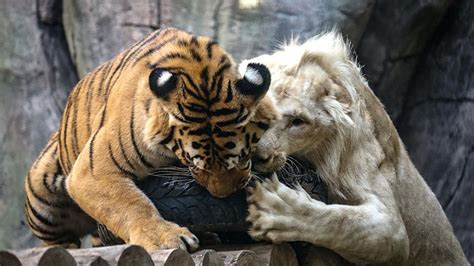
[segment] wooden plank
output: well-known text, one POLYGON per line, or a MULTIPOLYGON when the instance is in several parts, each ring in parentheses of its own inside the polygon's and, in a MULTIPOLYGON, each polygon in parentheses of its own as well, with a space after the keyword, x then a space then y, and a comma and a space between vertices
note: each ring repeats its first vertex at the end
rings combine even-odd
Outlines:
POLYGON ((224 265, 229 266, 257 266, 259 265, 257 261, 257 256, 254 251, 246 250, 231 250, 229 251, 219 251, 218 253, 221 257, 224 262, 224 265))
POLYGON ((290 244, 286 243, 273 245, 269 244, 262 244, 240 245, 229 245, 211 246, 218 251, 233 251, 246 250, 250 251, 255 252, 258 265, 293 265, 297 266, 298 264, 296 254, 290 244))
POLYGON ((75 266, 76 264, 75 260, 67 250, 60 246, 48 246, 50 247, 34 248, 25 250, 17 251, 11 251, 20 261, 22 265, 27 266, 31 265, 46 266, 56 265, 67 266, 75 266))
POLYGON ((94 248, 71 250, 69 251, 79 265, 140 265, 154 265, 151 257, 146 251, 143 247, 134 245, 119 245, 115 246, 103 247, 98 248, 94 248))
POLYGON ((197 252, 194 252, 191 256, 196 266, 224 266, 224 263, 221 257, 216 251, 208 249, 204 249, 206 250, 201 250, 197 252))
POLYGON ((8 251, 0 251, 0 266, 21 266, 21 263, 19 259, 12 253, 8 251))
POLYGON ((193 266, 195 265, 191 256, 188 252, 182 249, 168 249, 164 250, 159 250, 151 252, 150 254, 154 264, 156 265, 175 266, 193 266))

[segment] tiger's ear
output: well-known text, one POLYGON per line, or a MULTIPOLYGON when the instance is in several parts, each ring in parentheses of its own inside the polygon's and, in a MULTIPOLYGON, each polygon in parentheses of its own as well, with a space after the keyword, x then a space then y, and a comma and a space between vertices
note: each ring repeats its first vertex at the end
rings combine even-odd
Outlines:
POLYGON ((252 96, 256 99, 260 99, 268 91, 271 81, 271 76, 269 71, 267 67, 262 64, 256 63, 249 63, 246 68, 246 70, 243 75, 243 78, 236 82, 236 87, 239 92, 243 95, 248 96, 252 96))
POLYGON ((172 73, 167 70, 163 68, 156 68, 150 73, 149 78, 149 84, 150 88, 154 95, 165 100, 167 99, 167 95, 176 88, 177 78, 176 74, 172 73))

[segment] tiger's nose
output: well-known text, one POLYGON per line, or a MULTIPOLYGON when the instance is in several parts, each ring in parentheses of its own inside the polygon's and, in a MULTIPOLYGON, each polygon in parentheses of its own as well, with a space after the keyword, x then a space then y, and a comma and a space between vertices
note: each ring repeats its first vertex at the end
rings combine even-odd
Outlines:
POLYGON ((193 161, 193 165, 197 168, 201 170, 205 170, 207 165, 205 161, 206 160, 203 160, 199 158, 194 158, 193 161))

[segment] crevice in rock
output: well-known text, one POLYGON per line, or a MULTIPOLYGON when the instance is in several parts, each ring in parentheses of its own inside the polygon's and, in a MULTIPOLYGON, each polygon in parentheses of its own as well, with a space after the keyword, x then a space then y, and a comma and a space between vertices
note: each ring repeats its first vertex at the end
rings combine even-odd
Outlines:
POLYGON ((155 30, 159 29, 159 26, 157 25, 144 24, 138 23, 122 23, 121 25, 125 27, 128 27, 143 28, 155 30))
POLYGON ((474 98, 465 97, 451 98, 444 97, 434 98, 431 97, 424 99, 409 105, 407 103, 406 109, 406 113, 409 113, 418 107, 425 104, 432 103, 456 104, 470 103, 474 103, 474 98))
POLYGON ((157 22, 158 28, 161 28, 162 26, 162 14, 161 16, 162 9, 161 4, 161 0, 157 0, 157 9, 158 7, 157 14, 157 22))
POLYGON ((454 201, 456 194, 457 196, 457 191, 458 191, 465 178, 466 174, 466 170, 471 156, 474 151, 474 146, 472 146, 466 156, 460 177, 457 180, 454 190, 446 202, 446 204, 444 204, 443 209, 446 210, 449 208, 450 208, 454 201))
POLYGON ((395 63, 399 61, 406 60, 415 59, 421 55, 421 53, 412 53, 414 54, 399 55, 401 56, 393 57, 388 57, 386 60, 386 61, 391 63, 395 63))
POLYGON ((216 5, 213 11, 212 19, 213 21, 213 40, 215 41, 219 41, 219 36, 220 20, 219 16, 221 8, 223 4, 223 0, 219 0, 216 5))

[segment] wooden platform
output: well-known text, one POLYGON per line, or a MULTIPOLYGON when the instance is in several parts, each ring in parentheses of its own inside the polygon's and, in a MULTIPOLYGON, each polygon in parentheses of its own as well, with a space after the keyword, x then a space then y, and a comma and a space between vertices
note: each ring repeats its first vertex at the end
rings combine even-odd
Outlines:
POLYGON ((135 266, 146 265, 168 265, 187 266, 198 265, 207 266, 242 265, 250 266, 271 265, 298 265, 295 253, 292 247, 288 244, 271 245, 263 244, 257 244, 253 245, 231 245, 215 246, 202 249, 191 254, 181 249, 176 249, 160 250, 150 253, 146 252, 141 246, 123 245, 97 248, 79 249, 65 249, 58 246, 39 248, 35 248, 24 250, 12 250, 0 251, 0 266, 17 266, 22 265, 26 266, 43 265, 52 266, 85 265, 97 266, 116 265, 131 265, 135 266))

